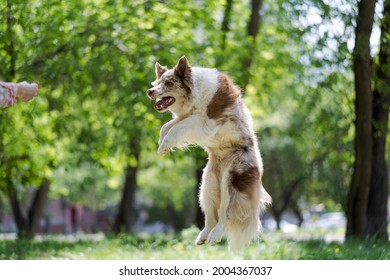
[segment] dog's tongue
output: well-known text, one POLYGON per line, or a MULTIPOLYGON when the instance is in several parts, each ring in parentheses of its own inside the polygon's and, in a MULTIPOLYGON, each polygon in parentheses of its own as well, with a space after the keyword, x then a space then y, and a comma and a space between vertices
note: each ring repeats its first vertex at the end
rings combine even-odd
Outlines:
POLYGON ((165 97, 160 100, 159 100, 155 103, 154 108, 156 111, 160 111, 165 109, 171 105, 175 102, 175 99, 172 97, 165 97))

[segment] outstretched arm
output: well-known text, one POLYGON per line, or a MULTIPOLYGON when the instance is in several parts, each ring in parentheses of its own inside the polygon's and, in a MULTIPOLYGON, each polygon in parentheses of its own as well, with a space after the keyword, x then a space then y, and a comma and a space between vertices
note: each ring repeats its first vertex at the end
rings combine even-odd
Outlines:
POLYGON ((15 102, 15 97, 14 86, 10 83, 5 83, 0 81, 0 107, 2 107, 13 106, 15 102))
POLYGON ((0 107, 13 106, 15 102, 16 98, 17 98, 25 102, 32 100, 37 94, 38 90, 38 86, 35 82, 31 84, 26 82, 17 83, 13 83, 3 82, 0 81, 0 107))

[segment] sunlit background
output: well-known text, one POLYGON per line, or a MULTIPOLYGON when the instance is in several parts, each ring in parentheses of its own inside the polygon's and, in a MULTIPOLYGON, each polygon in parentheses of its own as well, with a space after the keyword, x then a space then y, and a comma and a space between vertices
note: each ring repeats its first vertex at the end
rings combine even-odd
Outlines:
MULTIPOLYGON (((160 126, 171 118, 170 114, 157 114, 145 93, 155 78, 154 62, 173 67, 182 55, 186 55, 192 65, 215 68, 228 73, 243 90, 244 99, 251 111, 265 166, 264 185, 273 198, 273 205, 261 217, 265 231, 281 230, 286 233, 314 230, 333 234, 334 240, 343 240, 346 226, 347 195, 353 170, 354 108, 354 93, 352 61, 358 1, 340 0, 335 1, 299 0, 230 1, 220 0, 172 1, 82 0, 78 1, 40 0, 23 1, 1 0, 0 5, 0 80, 14 82, 25 80, 39 83, 39 96, 29 103, 18 102, 13 108, 0 108, 0 238, 11 239, 22 236, 57 234, 95 234, 129 232, 177 232, 195 225, 202 226, 202 217, 198 210, 197 193, 201 173, 207 156, 199 148, 193 147, 185 151, 175 151, 163 157, 156 154, 160 126), (253 2, 259 2, 260 6, 254 9, 253 2)), ((378 54, 382 5, 379 0, 371 41, 373 58, 378 54)))

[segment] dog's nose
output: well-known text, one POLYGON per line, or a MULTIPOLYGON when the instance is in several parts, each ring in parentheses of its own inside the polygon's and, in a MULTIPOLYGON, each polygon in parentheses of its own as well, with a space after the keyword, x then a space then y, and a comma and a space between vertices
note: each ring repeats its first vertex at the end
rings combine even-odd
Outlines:
POLYGON ((146 92, 149 97, 149 98, 154 99, 155 99, 154 94, 154 90, 152 89, 148 89, 147 92, 146 92))

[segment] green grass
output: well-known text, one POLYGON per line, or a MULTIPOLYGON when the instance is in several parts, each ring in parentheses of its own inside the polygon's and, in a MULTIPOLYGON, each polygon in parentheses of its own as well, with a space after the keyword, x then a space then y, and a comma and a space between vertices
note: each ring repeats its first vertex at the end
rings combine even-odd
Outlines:
POLYGON ((199 260, 208 259, 212 260, 229 259, 248 260, 252 259, 271 260, 297 260, 301 259, 312 260, 335 260, 350 259, 373 260, 390 260, 390 243, 370 239, 358 240, 351 240, 347 242, 332 242, 328 243, 321 239, 306 236, 301 240, 292 240, 298 236, 303 236, 300 232, 288 235, 276 233, 263 233, 261 239, 247 246, 239 253, 229 252, 225 241, 217 245, 194 246, 194 240, 198 232, 196 228, 189 228, 178 235, 168 234, 142 235, 122 235, 118 237, 110 237, 95 241, 80 240, 76 241, 62 241, 54 236, 46 238, 42 241, 14 240, 0 240, 0 259, 13 260, 43 259, 112 260, 136 259, 147 260, 153 259, 164 260, 182 259, 187 260, 199 260))

